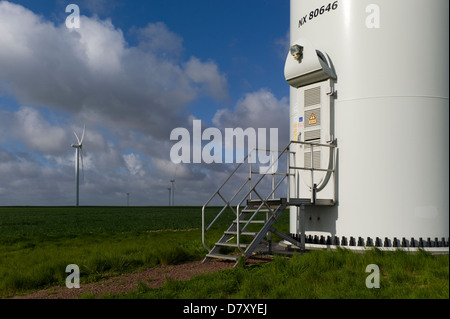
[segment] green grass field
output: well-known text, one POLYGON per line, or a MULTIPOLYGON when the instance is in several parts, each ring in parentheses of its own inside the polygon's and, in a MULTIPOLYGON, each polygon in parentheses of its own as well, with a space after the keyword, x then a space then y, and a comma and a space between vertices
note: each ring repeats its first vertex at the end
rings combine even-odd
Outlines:
MULTIPOLYGON (((64 284, 66 276, 65 269, 68 264, 79 264, 81 273, 81 283, 94 282, 107 277, 163 264, 174 264, 202 259, 206 253, 201 243, 201 207, 33 207, 9 208, 0 208, 0 297, 7 297, 47 287, 64 284)), ((144 284, 136 291, 127 295, 108 297, 113 298, 371 298, 449 298, 449 256, 432 256, 426 253, 408 254, 402 252, 386 253, 375 251, 360 255, 344 250, 336 252, 313 252, 287 259, 279 257, 269 264, 249 267, 241 267, 209 275, 204 275, 185 282, 170 282, 158 289, 150 289, 144 284), (365 267, 369 264, 378 264, 381 270, 381 289, 367 289, 365 285, 365 267)), ((208 234, 208 242, 211 246, 229 224, 233 216, 228 213, 208 234)), ((288 226, 288 214, 284 214, 280 221, 280 230, 286 231, 288 226)), ((213 215, 216 209, 207 210, 208 221, 213 215)))
POLYGON ((239 266, 234 269, 226 270, 219 273, 199 276, 189 281, 170 281, 163 287, 156 289, 151 289, 142 282, 138 291, 126 295, 110 296, 110 298, 183 299, 308 299, 403 299, 407 298, 432 299, 449 299, 448 270, 448 257, 434 257, 422 251, 415 255, 399 251, 391 253, 382 252, 378 250, 370 251, 362 255, 345 250, 336 251, 315 251, 301 255, 295 255, 291 258, 276 257, 272 263, 247 267, 239 266), (365 272, 368 264, 377 264, 380 268, 380 288, 367 289, 366 284, 366 279, 369 274, 365 272))
POLYGON ((172 264, 201 259, 206 252, 201 243, 201 208, 197 207, 74 207, 23 207, 19 208, 0 208, 0 297, 9 296, 54 285, 63 284, 66 278, 65 267, 70 264, 79 264, 83 282, 96 281, 106 277, 161 264, 172 264), (176 232, 160 230, 181 230, 176 232))

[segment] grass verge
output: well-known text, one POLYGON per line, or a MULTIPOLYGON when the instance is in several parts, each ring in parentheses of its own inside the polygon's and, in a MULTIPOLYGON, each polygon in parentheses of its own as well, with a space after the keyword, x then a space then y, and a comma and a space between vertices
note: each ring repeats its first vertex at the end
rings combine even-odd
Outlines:
MULTIPOLYGON (((65 271, 67 264, 77 264, 80 268, 82 282, 93 282, 107 277, 161 264, 174 264, 201 259, 206 253, 201 243, 201 207, 0 207, 0 298, 57 285, 64 285, 67 275, 65 271)), ((217 208, 212 207, 207 212, 207 216, 213 215, 217 208)), ((213 229, 210 235, 218 236, 213 229)))
POLYGON ((272 263, 247 267, 240 266, 234 269, 227 270, 212 274, 202 275, 188 281, 168 281, 162 288, 152 289, 142 283, 139 289, 129 294, 111 296, 107 298, 156 299, 341 299, 397 299, 416 298, 449 299, 449 256, 434 256, 422 251, 416 254, 410 254, 402 251, 392 252, 382 252, 376 249, 363 254, 359 254, 343 249, 336 251, 315 251, 300 255, 295 255, 291 258, 276 257, 272 263), (377 264, 380 269, 380 288, 374 288, 370 289, 366 287, 366 280, 370 273, 366 273, 366 267, 370 264, 377 264))
MULTIPOLYGON (((177 264, 202 259, 206 253, 201 243, 201 207, 144 207, 140 208, 114 207, 62 207, 4 208, 0 210, 0 298, 7 297, 57 285, 64 285, 67 274, 65 270, 68 264, 78 264, 81 272, 81 283, 94 282, 108 277, 159 265, 177 264), (178 231, 166 231, 171 228, 178 231)), ((201 276, 187 282, 169 282, 162 288, 152 290, 143 283, 139 290, 127 295, 111 296, 118 298, 280 298, 449 298, 449 256, 432 256, 425 253, 409 254, 403 252, 385 253, 376 250, 360 255, 343 250, 335 252, 313 252, 288 259, 277 257, 272 264, 238 268, 211 275, 201 276), (369 274, 364 271, 369 264, 377 264, 381 271, 381 289, 367 289, 364 282, 369 274)), ((220 237, 233 216, 229 214, 208 232, 208 245, 212 247, 216 239, 220 237)), ((285 231, 288 224, 288 214, 284 214, 280 230, 285 231)), ((210 219, 214 216, 214 208, 207 212, 210 219)))
POLYGON ((196 230, 175 232, 169 231, 142 233, 106 234, 100 239, 98 235, 66 239, 60 238, 51 242, 45 242, 13 248, 9 247, 8 251, 0 253, 0 297, 6 297, 58 285, 64 285, 68 275, 65 271, 67 265, 75 264, 80 267, 81 283, 94 282, 112 276, 158 265, 176 264, 201 259, 205 253, 199 239, 200 232, 196 230))

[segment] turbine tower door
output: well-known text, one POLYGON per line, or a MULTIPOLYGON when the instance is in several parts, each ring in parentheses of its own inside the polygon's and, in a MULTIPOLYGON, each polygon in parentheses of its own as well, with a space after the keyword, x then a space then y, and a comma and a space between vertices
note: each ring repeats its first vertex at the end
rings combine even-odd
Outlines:
MULTIPOLYGON (((334 142, 333 108, 334 104, 334 90, 332 80, 327 80, 321 82, 301 87, 297 89, 297 104, 295 112, 298 116, 294 118, 293 129, 294 140, 303 142, 312 143, 312 145, 297 145, 296 167, 301 167, 319 169, 328 169, 333 167, 334 153, 329 147, 317 146, 313 144, 328 144, 334 142)), ((308 199, 311 195, 313 181, 316 186, 317 194, 317 199, 333 199, 333 184, 328 185, 331 173, 322 171, 314 171, 312 180, 310 170, 299 170, 299 177, 300 197, 308 199)))
POLYGON ((291 151, 295 152, 295 166, 306 169, 296 169, 294 180, 295 197, 310 198, 315 188, 315 199, 334 199, 334 183, 328 183, 332 172, 318 171, 312 171, 308 169, 331 169, 334 165, 334 152, 330 147, 314 146, 314 144, 328 144, 334 142, 334 123, 333 119, 334 99, 334 83, 337 77, 333 65, 329 56, 316 48, 308 39, 300 38, 293 42, 286 60, 285 69, 285 77, 291 88, 291 123, 292 130, 291 139, 295 141, 306 142, 311 144, 296 144, 291 151))

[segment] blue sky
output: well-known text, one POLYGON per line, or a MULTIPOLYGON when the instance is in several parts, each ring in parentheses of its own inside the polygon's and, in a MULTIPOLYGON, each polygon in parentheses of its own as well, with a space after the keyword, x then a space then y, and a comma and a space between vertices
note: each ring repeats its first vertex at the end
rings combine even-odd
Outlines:
MULTIPOLYGON (((172 31, 183 39, 183 58, 194 56, 204 60, 212 60, 227 75, 229 94, 232 102, 240 98, 243 92, 266 87, 279 94, 288 95, 288 88, 284 81, 284 61, 286 53, 283 46, 286 42, 289 26, 289 0, 249 0, 243 1, 193 0, 189 1, 145 0, 121 1, 116 0, 78 1, 38 1, 28 0, 26 1, 11 1, 31 10, 56 24, 63 23, 68 15, 64 10, 67 5, 73 3, 79 5, 81 14, 89 16, 97 15, 101 19, 110 19, 115 27, 123 31, 128 43, 132 46, 137 44, 136 29, 143 28, 149 23, 162 22, 172 31)), ((211 116, 214 112, 206 108, 202 110, 211 116)), ((201 111, 197 116, 204 116, 201 111)))
POLYGON ((70 146, 74 141, 73 130, 80 132, 86 124, 84 179, 80 188, 81 205, 122 205, 127 202, 123 194, 130 192, 133 205, 166 205, 169 180, 176 171, 177 187, 177 204, 201 205, 221 182, 223 172, 230 169, 224 165, 182 165, 177 167, 168 159, 172 143, 169 139, 170 131, 177 127, 190 127, 194 118, 222 130, 226 127, 280 128, 280 137, 287 145, 288 104, 289 88, 284 79, 284 63, 288 48, 289 0, 208 1, 204 0, 178 1, 122 1, 116 0, 28 1, 0 1, 0 205, 72 205, 74 201, 74 151, 70 146), (79 5, 81 16, 81 29, 68 30, 65 25, 67 4, 79 5))

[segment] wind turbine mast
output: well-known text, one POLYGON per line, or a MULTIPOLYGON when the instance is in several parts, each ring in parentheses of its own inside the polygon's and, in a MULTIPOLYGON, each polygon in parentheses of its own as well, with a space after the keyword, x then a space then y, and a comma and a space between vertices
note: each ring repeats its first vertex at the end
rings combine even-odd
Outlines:
POLYGON ((174 206, 174 188, 175 190, 174 186, 175 180, 173 179, 170 181, 172 184, 171 190, 172 194, 172 201, 171 205, 174 206))
POLYGON ((171 194, 172 190, 169 186, 168 190, 169 192, 169 206, 171 206, 171 196, 172 192, 171 194))
POLYGON ((75 147, 75 169, 76 187, 76 205, 78 208, 79 204, 79 163, 80 151, 79 153, 80 147, 72 146, 75 147))
POLYGON ((79 175, 80 159, 81 157, 82 167, 83 165, 83 160, 82 147, 85 134, 85 127, 84 125, 81 141, 75 131, 74 134, 77 140, 78 144, 72 144, 72 147, 75 148, 75 169, 76 189, 76 205, 78 208, 79 204, 79 175))
MULTIPOLYGON (((177 165, 175 171, 174 176, 170 181, 172 185, 171 190, 171 206, 175 206, 174 203, 175 185, 174 187, 177 171, 178 167, 177 165)), ((169 202, 170 204, 170 199, 169 202)))

